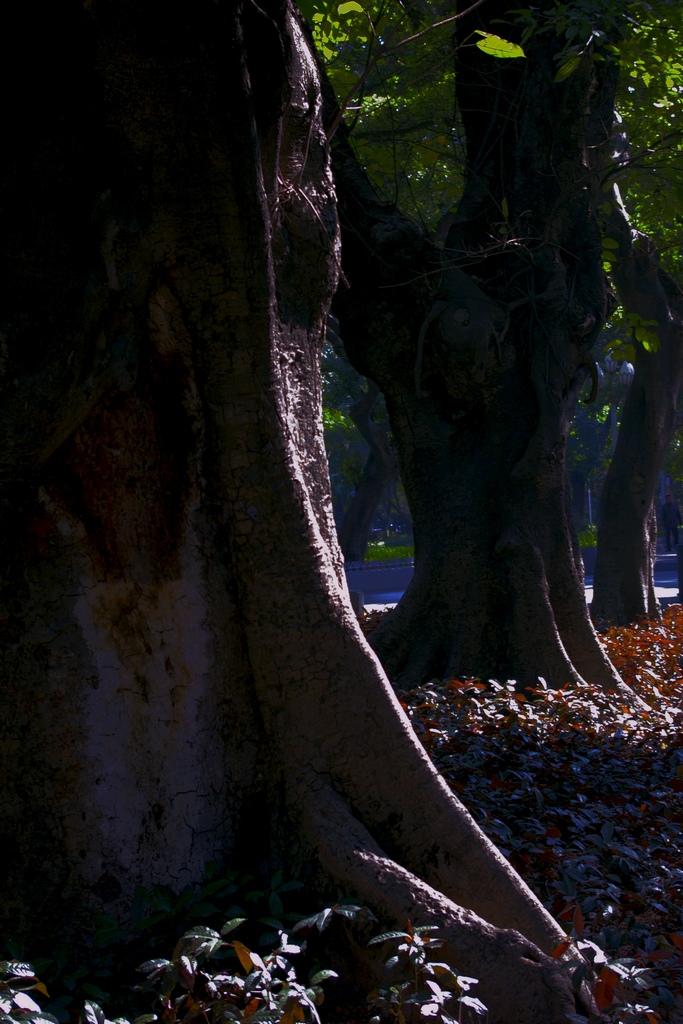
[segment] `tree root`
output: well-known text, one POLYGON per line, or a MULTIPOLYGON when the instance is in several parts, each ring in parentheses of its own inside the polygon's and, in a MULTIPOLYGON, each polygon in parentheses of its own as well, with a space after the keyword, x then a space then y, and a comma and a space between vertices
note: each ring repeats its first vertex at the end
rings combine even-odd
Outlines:
POLYGON ((436 924, 446 945, 439 953, 439 959, 446 958, 459 972, 479 979, 477 994, 489 1008, 489 1024, 565 1024, 568 1014, 590 1005, 590 995, 585 991, 577 998, 572 990, 571 967, 568 956, 554 959, 515 929, 498 927, 448 898, 387 855, 349 809, 342 797, 331 788, 305 801, 303 826, 308 840, 318 852, 322 869, 350 892, 360 897, 383 919, 404 927, 409 920, 414 926, 436 924))

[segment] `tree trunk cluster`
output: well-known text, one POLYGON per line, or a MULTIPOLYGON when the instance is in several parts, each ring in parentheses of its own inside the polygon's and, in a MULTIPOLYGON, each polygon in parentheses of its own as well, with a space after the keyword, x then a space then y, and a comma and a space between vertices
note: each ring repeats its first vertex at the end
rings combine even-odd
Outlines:
MULTIPOLYGON (((458 209, 450 217, 443 248, 423 235, 396 208, 381 201, 359 167, 342 125, 334 137, 333 155, 341 218, 344 285, 334 301, 351 362, 379 385, 385 395, 415 529, 415 575, 396 611, 373 634, 372 643, 391 679, 402 688, 447 675, 506 678, 533 685, 540 675, 554 686, 585 678, 611 689, 621 684, 599 643, 586 611, 583 570, 571 517, 571 496, 565 465, 566 440, 578 394, 588 375, 595 375, 593 347, 612 306, 600 260, 599 173, 613 118, 615 76, 612 67, 585 58, 569 79, 556 84, 553 34, 532 37, 525 60, 497 60, 473 46, 458 46, 507 10, 502 3, 463 13, 456 36, 457 101, 467 140, 467 182, 458 209)), ((334 122, 333 98, 328 94, 328 123, 334 122)))
MULTIPOLYGON (((124 916, 136 886, 163 882, 179 889, 200 880, 206 860, 281 866, 317 891, 357 895, 389 922, 437 923, 460 970, 478 978, 491 1022, 561 1022, 576 1005, 565 959, 550 956, 564 934, 439 778, 412 731, 377 660, 365 644, 349 603, 332 515, 323 441, 319 367, 326 317, 340 267, 340 239, 316 62, 297 13, 287 4, 200 3, 161 11, 150 2, 94 0, 46 25, 37 53, 36 88, 23 94, 14 121, 34 127, 26 147, 13 140, 6 175, 13 204, 3 206, 7 294, 2 326, 3 491, 1 828, 2 932, 29 941, 34 952, 87 926, 98 909, 124 916)), ((480 539, 491 545, 496 599, 473 598, 490 615, 504 606, 504 579, 534 588, 520 550, 545 563, 547 545, 567 527, 551 434, 560 410, 533 411, 544 386, 579 385, 576 344, 556 366, 544 347, 532 387, 522 381, 515 332, 503 332, 507 309, 423 239, 415 250, 442 265, 437 290, 424 278, 401 376, 415 383, 420 323, 434 303, 447 303, 422 337, 419 383, 388 390, 396 422, 412 423, 414 442, 402 441, 402 459, 439 456, 445 466, 439 496, 455 488, 450 466, 484 423, 482 454, 508 476, 516 466, 525 509, 540 494, 560 519, 535 541, 519 507, 501 499, 492 522, 463 527, 466 558, 480 539), (440 351, 450 380, 463 381, 463 423, 455 434, 448 399, 435 384, 440 351), (504 435, 515 405, 523 426, 510 448, 504 435), (513 381, 511 398, 495 404, 485 394, 500 392, 501 373, 513 381), (471 344, 458 311, 467 308, 476 336, 471 344)), ((556 241, 539 252, 543 292, 565 278, 556 241)), ((515 630, 521 615, 550 614, 550 597, 534 591, 534 603, 510 607, 504 630, 515 630)), ((457 522, 465 506, 457 489, 452 491, 457 522)), ((480 486, 499 494, 488 468, 480 486)))

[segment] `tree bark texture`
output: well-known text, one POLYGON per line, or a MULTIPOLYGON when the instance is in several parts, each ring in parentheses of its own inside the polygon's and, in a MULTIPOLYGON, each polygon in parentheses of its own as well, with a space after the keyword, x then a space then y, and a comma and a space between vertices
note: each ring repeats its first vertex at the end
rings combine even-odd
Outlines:
MULTIPOLYGON (((586 59, 565 82, 554 84, 554 42, 549 35, 532 38, 526 60, 495 60, 471 44, 472 31, 486 27, 477 10, 459 21, 458 39, 471 41, 457 52, 457 99, 467 138, 467 184, 441 249, 392 207, 380 201, 362 175, 341 129, 336 135, 334 161, 342 218, 344 274, 351 287, 340 287, 335 306, 349 354, 357 369, 377 382, 385 395, 415 529, 415 575, 397 609, 373 635, 372 643, 392 680, 402 687, 451 674, 513 678, 526 685, 541 676, 554 686, 583 677, 608 688, 621 685, 590 624, 584 597, 583 570, 571 518, 571 497, 565 466, 566 437, 579 390, 594 366, 593 346, 610 306, 600 259, 600 233, 595 211, 600 196, 596 168, 609 132, 614 92, 614 70, 586 59)), ((486 23, 508 10, 503 3, 485 6, 486 23)))
POLYGON ((45 32, 46 78, 26 100, 49 97, 27 148, 11 147, 3 225, 8 286, 2 320, 3 522, 0 851, 2 932, 40 943, 87 922, 94 910, 123 914, 137 885, 161 882, 179 887, 200 880, 205 860, 269 862, 333 892, 356 894, 390 922, 438 923, 461 970, 479 978, 491 1022, 562 1022, 575 1005, 566 962, 549 954, 564 935, 434 771, 361 634, 349 603, 332 515, 322 431, 319 357, 339 264, 339 234, 315 61, 295 13, 287 4, 198 3, 180 9, 122 0, 94 0, 45 32))
POLYGON ((617 444, 601 493, 593 599, 591 613, 597 627, 630 623, 642 615, 660 616, 654 585, 654 563, 656 555, 656 525, 654 504, 659 474, 676 427, 678 397, 683 377, 683 292, 661 266, 648 238, 632 230, 617 197, 608 222, 608 232, 619 243, 618 260, 612 273, 621 303, 627 311, 655 324, 647 329, 657 334, 660 343, 656 352, 637 345, 634 379, 624 404, 617 444))

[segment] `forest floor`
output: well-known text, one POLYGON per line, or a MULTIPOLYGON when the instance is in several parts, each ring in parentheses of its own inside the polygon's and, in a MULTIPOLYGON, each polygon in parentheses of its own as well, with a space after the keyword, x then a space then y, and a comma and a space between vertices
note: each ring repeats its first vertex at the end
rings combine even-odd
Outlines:
MULTIPOLYGON (((660 622, 645 621, 603 634, 602 639, 615 665, 648 709, 635 712, 618 696, 586 684, 521 693, 512 682, 459 678, 435 681, 398 696, 421 742, 452 789, 577 945, 585 962, 576 961, 576 982, 591 964, 596 1002, 610 1024, 683 1024, 683 605, 670 605, 660 622)), ((256 878, 235 872, 220 877, 214 864, 201 891, 189 887, 178 895, 163 885, 140 891, 140 903, 127 926, 102 914, 89 961, 81 965, 78 950, 66 949, 34 964, 52 994, 42 1016, 23 1003, 7 1017, 0 960, 0 1017, 10 1024, 49 1024, 45 1010, 63 1024, 74 1021, 85 996, 113 1009, 150 1004, 134 968, 145 958, 168 955, 168 936, 182 934, 189 924, 221 928, 227 919, 246 920, 241 937, 254 949, 272 949, 281 921, 301 918, 282 906, 303 887, 275 873, 267 892, 255 887, 256 878)), ((338 988, 322 1008, 322 1019, 337 1024, 368 1024, 379 1006, 338 988)), ((17 968, 26 988, 48 994, 21 962, 17 968)), ((368 635, 383 617, 379 612, 362 615, 361 626, 368 635)), ((103 1013, 92 1010, 79 1018, 85 1024, 104 1024, 103 1013)), ((337 905, 320 913, 349 917, 351 908, 337 905)), ((149 1024, 154 1018, 135 1010, 134 1024, 149 1024)), ((360 911, 367 940, 374 932, 360 911)), ((173 1009, 164 1021, 183 1020, 173 1009)), ((475 985, 466 999, 477 1001, 475 985)), ((10 950, 20 961, 27 953, 10 950)), ((148 966, 168 962, 148 959, 148 966)))
MULTIPOLYGON (((450 786, 554 916, 577 941, 598 975, 597 1000, 613 1021, 683 1021, 683 622, 683 605, 667 607, 661 622, 644 621, 628 628, 614 628, 601 637, 623 678, 647 704, 649 711, 634 713, 616 696, 589 685, 569 685, 558 691, 542 687, 526 697, 511 683, 462 678, 431 682, 399 697, 421 741, 450 786)), ((379 612, 362 618, 363 631, 371 632, 382 616, 379 612)))

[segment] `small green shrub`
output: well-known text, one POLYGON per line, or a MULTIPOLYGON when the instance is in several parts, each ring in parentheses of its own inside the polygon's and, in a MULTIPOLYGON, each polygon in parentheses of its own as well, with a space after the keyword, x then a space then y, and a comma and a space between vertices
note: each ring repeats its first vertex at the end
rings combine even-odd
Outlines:
POLYGON ((254 876, 237 872, 220 873, 215 862, 205 865, 205 879, 200 885, 187 887, 179 893, 164 885, 137 888, 128 920, 122 922, 105 913, 95 916, 95 933, 80 944, 59 944, 45 956, 33 957, 30 950, 10 941, 3 952, 9 962, 30 960, 51 994, 44 1011, 61 1024, 73 1019, 86 999, 110 1006, 117 1015, 134 1016, 141 1008, 136 969, 141 960, 165 955, 191 925, 198 924, 219 928, 227 919, 244 918, 244 941, 252 948, 268 951, 279 943, 279 934, 300 920, 305 906, 294 913, 287 904, 291 894, 302 888, 302 883, 284 879, 281 872, 274 873, 268 882, 259 884, 254 876))
MULTIPOLYGON (((220 931, 199 924, 184 932, 175 944, 170 958, 156 957, 146 960, 137 970, 146 978, 134 987, 140 1011, 152 1004, 150 1012, 126 1011, 126 1015, 108 1019, 95 995, 98 987, 81 983, 80 991, 92 990, 93 996, 85 1000, 79 1024, 191 1024, 199 1018, 206 1024, 248 1020, 265 1024, 321 1024, 317 1008, 323 1001, 323 982, 338 976, 334 971, 319 967, 310 955, 303 957, 307 947, 306 937, 292 941, 286 930, 277 930, 275 947, 260 955, 242 941, 225 938, 239 927, 247 931, 253 922, 240 916, 227 921, 220 931), (299 970, 293 965, 292 957, 300 957, 299 970)), ((67 1013, 58 1017, 39 1005, 30 993, 39 993, 46 999, 50 999, 46 985, 40 981, 32 964, 16 960, 0 961, 0 1024, 56 1024, 74 1018, 67 1013)), ((315 931, 322 932, 336 917, 359 922, 376 920, 367 908, 354 904, 337 904, 298 922, 294 930, 306 936, 315 931)), ((113 976, 116 997, 120 1003, 121 977, 113 976)), ((295 887, 275 876, 280 891, 295 887)), ((278 910, 271 888, 271 907, 278 910)), ((269 918, 271 927, 279 923, 269 918)), ((168 906, 164 913, 174 910, 168 906)))
MULTIPOLYGON (((296 1022, 320 1022, 317 1008, 323 1001, 322 982, 337 976, 332 970, 317 970, 306 984, 299 981, 291 959, 303 951, 306 943, 294 944, 285 932, 280 933, 278 947, 263 958, 238 940, 226 941, 224 937, 245 922, 238 918, 227 923, 220 932, 199 926, 185 933, 176 945, 170 960, 156 959, 144 963, 139 970, 146 975, 145 990, 154 993, 154 1013, 135 1020, 135 1024, 151 1024, 156 1021, 172 1024, 192 1021, 199 1017, 205 1020, 239 1021, 249 1018, 274 1024, 292 1024, 296 1022), (237 956, 238 966, 229 961, 230 953, 237 956)), ((90 1005, 90 1015, 86 1009, 86 1024, 106 1024, 100 1008, 90 1005)))
POLYGON ((578 536, 579 542, 581 548, 595 547, 597 544, 597 526, 591 524, 585 529, 579 532, 578 536))
POLYGON ((414 558, 414 546, 409 544, 388 546, 382 541, 369 543, 366 553, 365 561, 388 561, 397 559, 414 558))
POLYGON ((472 1019, 472 1015, 485 1016, 488 1009, 480 1000, 469 994, 470 988, 478 983, 476 979, 460 975, 447 963, 431 959, 431 954, 444 947, 444 941, 436 937, 429 937, 428 933, 438 930, 433 926, 413 927, 409 921, 406 931, 391 931, 373 938, 368 945, 377 945, 390 941, 396 948, 385 964, 388 971, 398 977, 389 988, 378 989, 367 997, 370 1005, 403 1024, 424 1019, 449 1024, 455 1024, 472 1019))
POLYGON ((32 964, 14 960, 0 961, 0 1020, 9 1024, 20 1021, 30 1024, 58 1024, 56 1017, 42 1011, 40 1006, 29 993, 39 993, 45 996, 49 995, 45 986, 38 978, 32 964))

